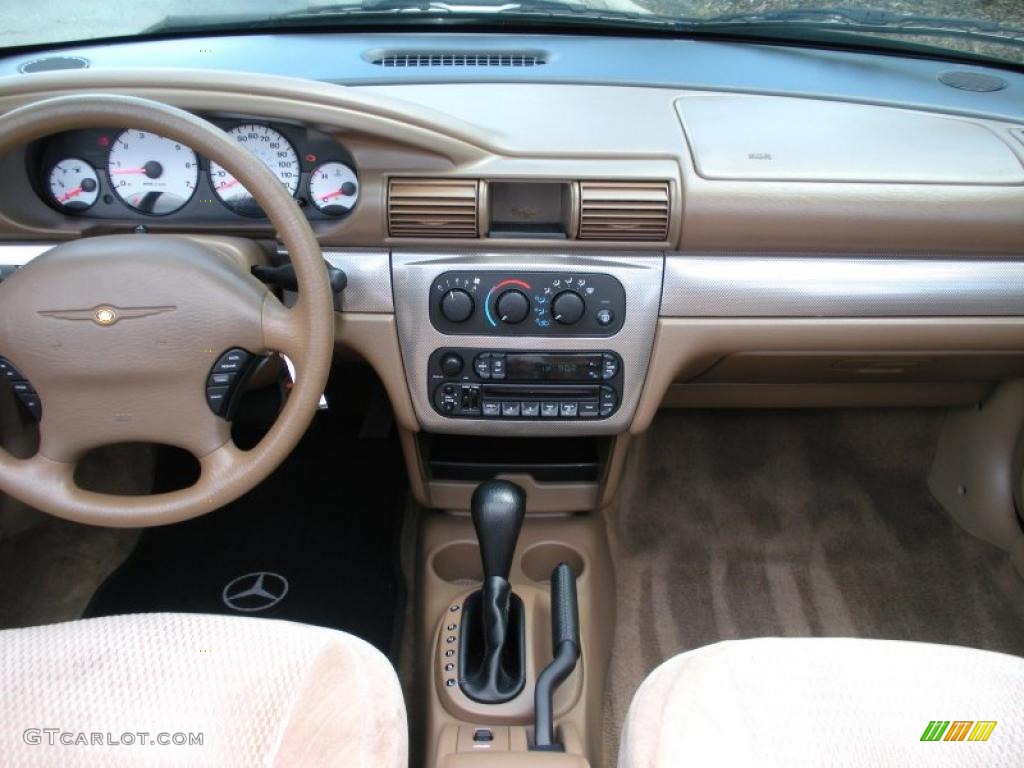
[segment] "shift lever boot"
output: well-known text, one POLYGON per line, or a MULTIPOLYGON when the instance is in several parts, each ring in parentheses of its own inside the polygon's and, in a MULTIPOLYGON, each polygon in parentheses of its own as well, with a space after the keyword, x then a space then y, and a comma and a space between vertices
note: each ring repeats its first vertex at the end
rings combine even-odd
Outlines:
POLYGON ((479 486, 473 495, 471 511, 480 546, 484 575, 482 589, 469 596, 464 603, 460 636, 459 673, 460 686, 467 696, 479 702, 497 704, 514 698, 525 686, 525 640, 523 603, 513 594, 508 580, 515 548, 525 512, 525 493, 516 484, 500 481, 490 481, 479 486))

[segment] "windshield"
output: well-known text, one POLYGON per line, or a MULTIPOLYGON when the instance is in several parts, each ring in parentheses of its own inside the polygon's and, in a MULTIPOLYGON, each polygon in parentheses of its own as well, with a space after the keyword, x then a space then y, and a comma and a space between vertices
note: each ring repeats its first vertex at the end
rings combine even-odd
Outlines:
POLYGON ((1024 64, 1024 2, 1020 0, 864 0, 838 4, 816 0, 353 0, 341 2, 320 0, 168 0, 152 2, 57 0, 3 0, 5 22, 0 29, 0 47, 36 46, 151 34, 216 34, 238 30, 309 28, 345 30, 369 24, 396 26, 429 20, 434 24, 450 21, 515 22, 540 30, 545 26, 568 32, 577 24, 592 32, 601 27, 646 29, 689 34, 843 44, 868 42, 890 47, 926 46, 978 58, 1024 64))

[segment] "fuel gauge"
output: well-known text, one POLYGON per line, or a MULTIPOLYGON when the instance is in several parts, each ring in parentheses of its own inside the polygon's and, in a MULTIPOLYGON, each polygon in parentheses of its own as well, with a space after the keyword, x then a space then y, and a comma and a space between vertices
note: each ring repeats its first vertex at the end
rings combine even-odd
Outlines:
POLYGON ((50 193, 58 205, 70 211, 84 211, 95 203, 99 195, 99 182, 96 170, 87 162, 78 158, 65 158, 56 163, 50 172, 48 181, 50 193))
POLYGON ((353 170, 343 163, 329 162, 316 167, 311 174, 309 184, 309 199, 316 208, 326 214, 338 216, 348 213, 354 206, 358 197, 358 180, 353 170))

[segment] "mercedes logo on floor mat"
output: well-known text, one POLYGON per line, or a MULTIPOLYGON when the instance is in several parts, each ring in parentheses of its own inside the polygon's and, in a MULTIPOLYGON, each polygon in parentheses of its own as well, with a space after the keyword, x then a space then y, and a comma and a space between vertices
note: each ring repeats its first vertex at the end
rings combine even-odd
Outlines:
POLYGON ((227 607, 233 610, 243 612, 256 612, 266 610, 279 603, 287 594, 289 587, 287 579, 279 574, 267 571, 258 571, 237 577, 226 585, 222 594, 222 600, 227 607))

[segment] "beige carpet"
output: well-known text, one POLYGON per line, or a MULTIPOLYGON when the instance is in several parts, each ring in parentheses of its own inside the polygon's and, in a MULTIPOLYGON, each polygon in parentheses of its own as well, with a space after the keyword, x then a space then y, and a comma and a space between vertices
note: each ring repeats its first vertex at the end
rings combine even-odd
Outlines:
POLYGON ((619 501, 609 515, 609 531, 618 587, 616 634, 605 713, 605 755, 616 755, 619 730, 634 691, 650 670, 674 654, 724 639, 764 636, 846 636, 933 641, 1024 654, 1024 586, 1001 551, 970 536, 949 519, 930 499, 925 482, 944 411, 667 411, 659 415, 649 432, 634 444, 619 501))

